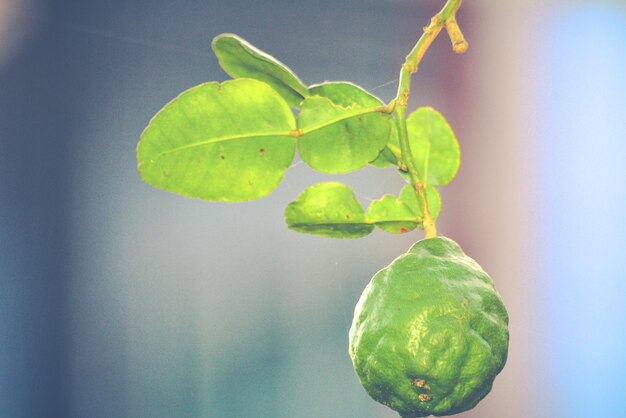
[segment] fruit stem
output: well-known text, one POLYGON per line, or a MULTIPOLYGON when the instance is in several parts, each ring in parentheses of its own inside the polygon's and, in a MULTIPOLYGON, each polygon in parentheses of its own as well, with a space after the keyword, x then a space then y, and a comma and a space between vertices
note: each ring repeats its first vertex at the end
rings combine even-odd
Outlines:
POLYGON ((393 107, 401 151, 402 160, 398 165, 405 165, 408 171, 411 183, 414 188, 422 209, 423 217, 423 225, 427 238, 437 237, 436 224, 430 212, 425 189, 427 179, 421 179, 415 160, 411 151, 406 122, 406 114, 410 92, 410 87, 412 75, 417 73, 419 65, 425 53, 443 28, 446 27, 452 41, 455 52, 464 52, 467 48, 467 44, 457 23, 455 15, 463 0, 448 0, 440 12, 433 16, 429 25, 425 27, 422 35, 406 58, 401 70, 399 86, 396 98, 391 102, 395 103, 393 107))

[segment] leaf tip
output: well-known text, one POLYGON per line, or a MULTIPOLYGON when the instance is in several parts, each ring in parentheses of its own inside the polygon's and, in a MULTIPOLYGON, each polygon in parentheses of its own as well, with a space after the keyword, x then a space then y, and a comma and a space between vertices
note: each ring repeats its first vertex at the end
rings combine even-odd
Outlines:
POLYGON ((233 33, 223 33, 216 35, 212 40, 211 45, 213 49, 215 49, 218 43, 223 40, 229 39, 233 39, 238 41, 242 41, 243 39, 237 35, 233 33))

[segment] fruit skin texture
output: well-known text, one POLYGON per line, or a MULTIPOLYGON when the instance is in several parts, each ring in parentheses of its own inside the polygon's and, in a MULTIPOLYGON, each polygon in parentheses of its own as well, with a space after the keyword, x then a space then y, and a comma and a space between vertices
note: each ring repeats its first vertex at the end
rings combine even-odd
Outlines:
POLYGON ((473 408, 491 389, 494 379, 505 365, 508 349, 508 315, 491 279, 476 262, 464 254, 459 245, 444 236, 418 241, 410 250, 375 275, 364 291, 357 305, 349 337, 349 351, 356 372, 362 384, 371 397, 397 411, 404 418, 451 415, 473 408))

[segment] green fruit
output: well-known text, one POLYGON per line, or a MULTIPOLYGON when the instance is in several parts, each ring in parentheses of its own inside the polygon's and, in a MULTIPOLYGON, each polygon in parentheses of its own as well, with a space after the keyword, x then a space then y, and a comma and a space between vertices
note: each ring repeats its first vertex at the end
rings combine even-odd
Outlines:
POLYGON ((350 333, 350 355, 361 383, 372 398, 399 412, 402 417, 446 416, 473 408, 491 389, 493 381, 506 362, 508 347, 508 315, 491 279, 474 260, 465 255, 459 245, 447 238, 437 237, 417 242, 410 250, 375 275, 364 291, 355 309, 355 314, 350 333))

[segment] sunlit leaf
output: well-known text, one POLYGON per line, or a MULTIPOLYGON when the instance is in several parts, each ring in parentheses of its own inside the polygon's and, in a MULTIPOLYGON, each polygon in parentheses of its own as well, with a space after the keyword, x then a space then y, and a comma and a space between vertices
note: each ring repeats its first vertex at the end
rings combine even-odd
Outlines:
POLYGON ((411 149, 420 175, 427 185, 440 186, 448 184, 455 176, 458 170, 460 162, 460 151, 458 143, 453 131, 443 116, 435 110, 429 107, 421 107, 407 118, 407 125, 411 149))
MULTIPOLYGON (((460 162, 460 149, 454 133, 445 119, 439 112, 429 107, 422 107, 411 114, 407 119, 407 126, 410 146, 420 177, 427 185, 442 186, 448 184, 455 176, 458 170, 460 162)), ((388 146, 391 148, 400 149, 397 135, 391 135, 388 146)))
POLYGON ((396 156, 387 145, 379 154, 377 158, 369 163, 375 167, 383 168, 388 167, 392 165, 397 165, 397 160, 396 156))
MULTIPOLYGON (((363 107, 384 106, 384 103, 377 97, 368 92, 358 85, 348 82, 340 81, 342 82, 326 82, 310 86, 309 90, 312 95, 319 95, 328 98, 335 104, 345 107, 353 106, 356 104, 363 107)), ((382 168, 397 164, 397 160, 393 152, 389 148, 385 147, 374 160, 370 161, 370 164, 382 168)), ((395 125, 391 122, 390 138, 395 135, 395 125)))
POLYGON ((286 207, 285 218, 289 228, 298 232, 336 238, 357 238, 370 234, 375 227, 367 223, 365 212, 352 191, 348 186, 335 182, 318 183, 308 188, 293 202, 286 207))
POLYGON ((369 206, 367 216, 368 220, 386 232, 398 234, 408 232, 418 227, 422 220, 406 204, 396 197, 389 195, 385 195, 382 199, 373 201, 369 206))
POLYGON ((273 88, 293 107, 299 107, 301 101, 309 95, 308 89, 296 75, 290 69, 275 58, 252 45, 237 35, 231 34, 222 34, 213 39, 212 46, 222 68, 233 78, 243 77, 256 79, 265 82, 273 88))
POLYGON ((384 103, 378 98, 359 86, 349 82, 340 81, 338 82, 326 82, 310 86, 309 91, 311 95, 319 95, 330 99, 335 104, 345 107, 349 107, 357 104, 363 107, 384 106, 384 103))
MULTIPOLYGON (((326 182, 317 184, 308 188, 293 202, 288 205, 285 212, 286 221, 290 229, 300 232, 335 238, 357 238, 370 234, 376 225, 386 232, 398 234, 408 232, 417 228, 422 228, 423 215, 415 194, 410 186, 404 187, 399 198, 387 194, 382 198, 371 203, 366 214, 356 198, 353 191, 347 186, 337 182, 326 182)), ((434 217, 438 215, 441 204, 438 193, 434 188, 430 188, 428 194, 430 208, 434 217)))
POLYGON ((325 173, 337 174, 350 172, 361 168, 377 158, 380 152, 385 146, 389 138, 391 126, 391 117, 379 107, 373 107, 365 108, 358 106, 346 108, 333 104, 329 99, 319 96, 313 96, 302 101, 302 108, 297 120, 298 128, 301 132, 298 144, 298 148, 303 161, 316 170, 325 173))
POLYGON ((374 161, 370 162, 370 164, 380 168, 383 168, 391 166, 398 166, 399 162, 399 156, 401 155, 401 151, 398 144, 396 123, 394 119, 392 119, 391 128, 388 144, 383 149, 379 155, 374 161))
MULTIPOLYGON (((411 185, 407 185, 402 190, 400 194, 400 200, 414 213, 417 218, 423 218, 423 212, 414 189, 411 185)), ((428 186, 425 188, 429 211, 433 220, 437 219, 440 213, 442 204, 440 195, 437 189, 432 186, 428 186)))
MULTIPOLYGON (((373 201, 368 208, 367 220, 387 232, 394 233, 405 233, 419 227, 423 230, 423 213, 414 189, 411 185, 406 185, 401 192, 399 198, 389 195, 385 195, 382 199, 373 201)), ((426 192, 430 213, 435 221, 440 213, 441 205, 441 200, 438 192, 433 186, 427 186, 426 192)))
POLYGON ((289 133, 295 128, 294 116, 285 100, 268 85, 259 81, 244 78, 221 83, 213 82, 200 85, 187 90, 164 107, 152 120, 142 134, 137 150, 138 168, 144 180, 155 187, 185 195, 209 200, 226 201, 244 201, 260 198, 270 193, 277 186, 293 159, 297 140, 289 133))

